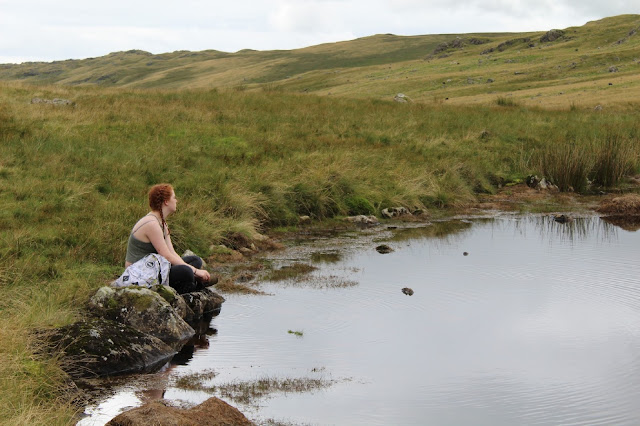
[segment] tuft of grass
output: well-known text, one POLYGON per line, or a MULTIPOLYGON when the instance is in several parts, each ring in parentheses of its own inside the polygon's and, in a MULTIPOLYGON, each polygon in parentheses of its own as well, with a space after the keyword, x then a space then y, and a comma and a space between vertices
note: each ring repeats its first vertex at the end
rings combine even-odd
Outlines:
POLYGON ((594 165, 592 174, 594 183, 606 187, 612 187, 616 185, 626 176, 633 172, 633 168, 637 161, 638 152, 633 142, 628 139, 623 137, 618 133, 610 131, 605 136, 603 140, 596 144, 594 165))
POLYGON ((519 103, 515 100, 513 98, 509 98, 504 96, 498 96, 495 101, 495 104, 499 106, 506 107, 514 107, 519 106, 519 103))
POLYGON ((336 263, 342 260, 343 256, 339 251, 325 251, 321 252, 315 252, 311 254, 311 258, 312 262, 317 263, 336 263))
POLYGON ((255 404, 257 399, 263 398, 275 393, 293 393, 312 392, 316 390, 328 387, 334 384, 335 380, 308 378, 286 378, 282 379, 269 377, 260 378, 255 380, 245 381, 236 381, 220 384, 208 384, 209 379, 196 374, 184 376, 177 380, 174 384, 178 387, 187 386, 183 389, 204 391, 218 396, 222 398, 227 398, 235 402, 247 405, 255 404))
POLYGON ((556 185, 557 185, 560 191, 566 192, 568 191, 583 192, 587 189, 589 175, 593 167, 594 163, 593 153, 576 143, 572 142, 549 145, 542 154, 542 167, 544 175, 556 185))
POLYGON ((317 268, 311 265, 306 264, 302 263, 293 263, 295 264, 282 266, 281 268, 271 271, 265 278, 266 280, 271 281, 280 281, 291 280, 296 279, 308 274, 317 269, 317 268))
POLYGON ((227 277, 218 282, 215 286, 216 290, 224 294, 243 294, 262 295, 266 295, 267 293, 254 288, 246 284, 237 282, 231 277, 227 277))

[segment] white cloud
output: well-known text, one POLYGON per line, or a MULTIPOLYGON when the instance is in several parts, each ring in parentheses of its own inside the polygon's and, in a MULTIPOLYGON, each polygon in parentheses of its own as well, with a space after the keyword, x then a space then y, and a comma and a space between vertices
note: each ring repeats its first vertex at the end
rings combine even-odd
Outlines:
POLYGON ((22 58, 48 60, 99 56, 118 50, 140 49, 158 53, 180 50, 198 50, 213 49, 233 52, 245 48, 264 50, 275 49, 290 49, 382 33, 406 35, 449 33, 542 31, 547 29, 581 25, 590 20, 626 13, 638 13, 638 0, 539 0, 535 2, 520 0, 280 0, 273 1, 243 0, 232 2, 197 0, 115 0, 100 3, 83 0, 0 0, 0 62, 18 61, 22 58))

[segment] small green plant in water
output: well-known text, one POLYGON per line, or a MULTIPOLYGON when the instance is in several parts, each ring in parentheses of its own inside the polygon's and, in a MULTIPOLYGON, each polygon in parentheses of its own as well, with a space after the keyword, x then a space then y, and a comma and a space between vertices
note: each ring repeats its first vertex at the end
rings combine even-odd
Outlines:
POLYGON ((288 333, 291 334, 292 334, 298 337, 302 337, 303 335, 303 331, 298 331, 288 330, 288 333))

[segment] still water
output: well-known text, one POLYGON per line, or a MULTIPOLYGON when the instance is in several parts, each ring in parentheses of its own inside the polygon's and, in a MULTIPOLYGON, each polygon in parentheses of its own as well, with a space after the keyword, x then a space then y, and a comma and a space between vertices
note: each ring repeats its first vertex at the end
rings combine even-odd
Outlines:
POLYGON ((504 216, 487 219, 464 219, 369 230, 302 241, 270 257, 275 268, 301 261, 319 267, 305 279, 261 283, 259 288, 271 295, 230 295, 211 325, 218 332, 202 338, 191 353, 145 382, 128 381, 100 403, 87 408, 82 425, 103 424, 123 409, 157 396, 186 405, 200 403, 216 393, 179 390, 174 383, 180 377, 204 371, 218 373, 206 384, 238 383, 266 378, 319 379, 327 385, 308 392, 272 393, 245 404, 225 399, 258 424, 273 421, 291 424, 388 425, 640 424, 640 262, 640 233, 613 226, 596 217, 583 217, 561 225, 548 216, 504 216), (374 247, 384 243, 395 249, 391 254, 379 254, 374 247), (412 297, 401 293, 405 286, 414 289, 412 297))

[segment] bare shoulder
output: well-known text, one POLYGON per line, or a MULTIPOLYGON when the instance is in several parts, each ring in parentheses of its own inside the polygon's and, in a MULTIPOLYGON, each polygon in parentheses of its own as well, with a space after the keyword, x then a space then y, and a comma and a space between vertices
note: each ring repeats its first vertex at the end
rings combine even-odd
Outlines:
POLYGON ((154 228, 161 232, 160 225, 154 217, 147 215, 140 218, 132 228, 132 233, 137 237, 142 235, 146 235, 149 232, 153 232, 154 228))

